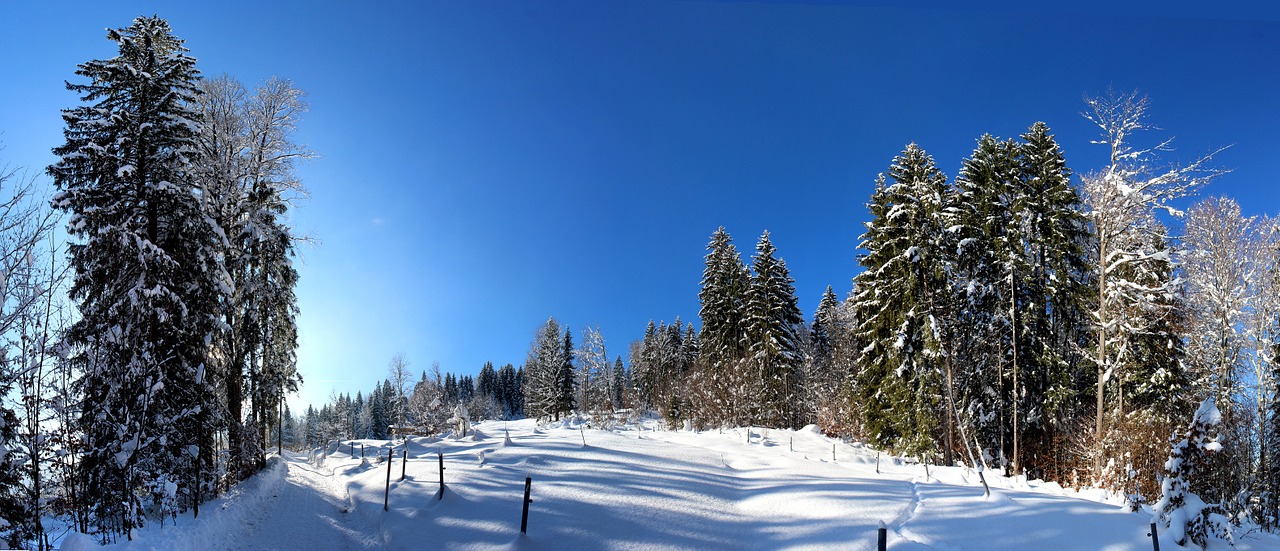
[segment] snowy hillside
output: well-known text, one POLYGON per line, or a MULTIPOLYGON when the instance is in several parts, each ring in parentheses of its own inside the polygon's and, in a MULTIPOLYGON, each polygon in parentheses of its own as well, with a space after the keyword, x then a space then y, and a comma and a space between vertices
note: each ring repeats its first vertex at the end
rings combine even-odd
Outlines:
MULTIPOLYGON (((992 496, 984 498, 975 474, 958 468, 929 469, 882 456, 878 470, 875 451, 831 440, 815 431, 754 430, 749 444, 745 430, 700 433, 643 429, 600 431, 565 423, 539 428, 527 421, 481 423, 473 434, 461 439, 410 439, 405 480, 401 481, 403 443, 395 447, 388 511, 382 510, 387 473, 385 441, 363 441, 368 458, 360 459, 361 443, 331 446, 326 457, 311 461, 306 454, 290 454, 226 497, 206 504, 200 518, 178 517, 177 526, 148 526, 132 541, 110 549, 553 549, 875 549, 878 524, 889 527, 888 549, 1017 549, 1151 550, 1147 529, 1150 513, 1127 513, 1118 504, 1085 499, 1054 484, 1026 483, 994 477, 992 496), (519 535, 524 477, 533 479, 527 536, 519 535), (438 453, 444 453, 446 492, 438 499, 438 453)), ((1280 538, 1255 533, 1237 542, 1238 550, 1280 549, 1280 538)), ((63 550, 99 548, 82 535, 64 539, 63 550)), ((1162 537, 1161 549, 1179 549, 1162 537)))

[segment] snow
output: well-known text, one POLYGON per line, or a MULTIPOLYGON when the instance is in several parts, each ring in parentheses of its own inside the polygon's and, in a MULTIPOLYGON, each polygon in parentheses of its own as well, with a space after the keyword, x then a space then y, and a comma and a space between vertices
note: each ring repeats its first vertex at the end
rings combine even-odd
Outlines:
MULTIPOLYGON (((477 423, 467 438, 410 438, 405 480, 400 480, 404 443, 394 443, 388 511, 383 510, 389 442, 369 440, 343 443, 271 460, 267 469, 224 496, 203 505, 198 520, 188 512, 162 527, 153 522, 137 532, 135 541, 108 546, 112 550, 193 549, 445 549, 450 550, 633 549, 875 549, 877 527, 887 527, 889 550, 947 549, 1017 549, 1148 550, 1150 510, 1125 512, 1122 497, 1065 490, 1055 483, 991 476, 992 496, 984 497, 976 472, 959 467, 930 467, 930 478, 919 463, 883 455, 877 472, 876 450, 826 437, 813 425, 796 431, 755 428, 749 445, 743 429, 704 432, 660 430, 656 419, 608 431, 585 428, 579 420, 541 426, 525 421, 477 423), (527 536, 519 533, 524 477, 533 478, 527 536), (446 466, 444 499, 438 499, 439 452, 446 466), (359 457, 362 443, 369 457, 359 457)), ((1280 537, 1256 533, 1235 543, 1243 551, 1280 548, 1280 537)), ((90 538, 73 534, 60 542, 64 550, 99 549, 90 538)), ((1161 549, 1178 550, 1169 534, 1161 534, 1161 549)))
POLYGON ((1220 424, 1222 419, 1221 413, 1217 407, 1214 399, 1211 397, 1202 402, 1194 416, 1194 418, 1200 423, 1207 426, 1220 424))

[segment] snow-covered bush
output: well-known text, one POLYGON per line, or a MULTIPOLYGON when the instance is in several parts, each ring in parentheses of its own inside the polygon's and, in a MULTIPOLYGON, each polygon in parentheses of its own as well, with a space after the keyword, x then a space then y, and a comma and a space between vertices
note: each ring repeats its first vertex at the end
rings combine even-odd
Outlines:
POLYGON ((1165 464, 1165 475, 1162 485, 1162 497, 1155 507, 1156 520, 1166 529, 1166 534, 1179 545, 1193 544, 1201 548, 1205 548, 1209 535, 1231 542, 1231 525, 1218 504, 1207 504, 1191 490, 1192 481, 1205 470, 1210 455, 1221 450, 1221 445, 1217 440, 1217 429, 1221 422, 1221 414, 1210 397, 1202 403, 1196 412, 1184 438, 1174 444, 1169 457, 1165 464))
POLYGON ((471 429, 471 425, 470 416, 467 407, 460 403, 454 407, 453 416, 448 420, 449 426, 453 429, 455 437, 465 437, 471 429))

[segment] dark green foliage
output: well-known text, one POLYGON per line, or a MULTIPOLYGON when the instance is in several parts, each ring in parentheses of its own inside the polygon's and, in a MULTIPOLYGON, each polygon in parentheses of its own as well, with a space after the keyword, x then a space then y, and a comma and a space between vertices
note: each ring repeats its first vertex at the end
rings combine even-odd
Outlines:
POLYGON ((913 455, 934 449, 935 433, 938 429, 943 347, 939 341, 940 305, 947 293, 946 264, 950 249, 942 240, 948 235, 941 215, 949 198, 946 179, 929 155, 912 143, 894 161, 886 178, 881 176, 868 207, 874 218, 861 238, 860 248, 869 252, 859 260, 866 270, 854 280, 857 292, 853 298, 859 340, 866 343, 859 360, 861 370, 852 385, 863 409, 865 430, 875 442, 913 455))
POLYGON ((222 244, 214 224, 202 211, 191 175, 193 141, 201 117, 191 109, 198 72, 164 19, 138 17, 129 28, 107 32, 120 51, 114 59, 82 63, 77 71, 89 84, 67 84, 86 104, 64 112, 66 144, 54 150, 62 159, 48 169, 59 191, 53 205, 71 214, 68 231, 77 240, 68 246, 75 277, 71 293, 82 314, 66 336, 83 377, 77 386, 84 400, 97 406, 86 410, 80 421, 89 445, 81 470, 101 532, 126 533, 143 522, 143 507, 158 507, 164 511, 184 509, 191 504, 196 457, 211 458, 211 420, 201 413, 216 410, 205 368, 205 351, 213 332, 226 277, 214 253, 222 244), (177 483, 181 493, 170 495, 165 485, 177 483))
POLYGON ((796 329, 804 320, 797 305, 794 284, 784 261, 775 257, 776 252, 767 231, 760 237, 752 264, 752 276, 748 292, 746 338, 744 345, 755 369, 749 402, 753 405, 752 422, 772 427, 787 427, 794 424, 792 413, 795 391, 795 372, 802 360, 796 329))

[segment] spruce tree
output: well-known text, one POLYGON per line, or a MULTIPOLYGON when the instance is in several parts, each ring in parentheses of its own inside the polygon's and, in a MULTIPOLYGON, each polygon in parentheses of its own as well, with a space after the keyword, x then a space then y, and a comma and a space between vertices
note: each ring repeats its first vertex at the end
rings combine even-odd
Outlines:
POLYGON ((568 414, 576 410, 577 404, 575 398, 577 384, 576 383, 574 361, 576 356, 573 344, 571 331, 566 327, 564 331, 562 352, 560 358, 560 363, 556 369, 556 412, 558 417, 560 413, 568 414))
MULTIPOLYGON (((750 284, 750 275, 728 233, 721 226, 711 235, 699 294, 701 327, 699 338, 699 358, 697 371, 691 378, 691 386, 696 392, 693 396, 693 406, 702 422, 718 424, 747 422, 746 389, 750 378, 745 361, 747 354, 745 343, 747 290, 750 284)), ((633 376, 641 381, 645 373, 644 366, 632 361, 633 376)))
POLYGON ((753 401, 758 406, 753 417, 757 422, 773 427, 787 427, 793 424, 792 414, 795 374, 801 360, 800 349, 796 331, 803 318, 797 304, 793 281, 784 261, 776 257, 776 251, 766 230, 759 239, 752 262, 753 275, 748 293, 747 308, 746 346, 756 368, 753 401))
POLYGON ((610 391, 610 396, 614 409, 621 409, 624 405, 624 391, 626 384, 626 373, 624 365, 620 355, 616 357, 612 377, 613 375, 610 391))
POLYGON ((482 396, 487 396, 498 400, 498 382, 497 373, 491 362, 486 362, 480 372, 477 381, 477 393, 482 396))
POLYGON ((941 339, 946 316, 942 310, 947 295, 946 262, 953 249, 942 240, 948 235, 943 216, 949 196, 946 179, 929 155, 915 144, 909 144, 894 161, 886 178, 881 175, 868 207, 873 217, 858 245, 868 253, 859 259, 865 270, 855 278, 854 307, 858 321, 857 339, 866 344, 859 357, 860 368, 853 386, 856 399, 861 402, 864 426, 875 443, 915 455, 934 450, 946 352, 941 339))
POLYGON ((538 329, 523 370, 523 376, 517 378, 523 387, 524 402, 523 409, 527 415, 542 420, 558 419, 560 402, 560 373, 566 362, 559 324, 552 317, 538 329))
MULTIPOLYGON (((27 494, 23 491, 21 463, 25 459, 21 450, 16 446, 9 446, 17 443, 19 422, 13 410, 6 407, 0 407, 0 542, 6 547, 17 549, 22 547, 33 536, 31 519, 32 507, 27 494)), ((0 377, 0 395, 8 395, 12 386, 10 379, 0 377)))
POLYGON ((221 245, 216 225, 202 212, 192 174, 194 136, 200 129, 200 114, 192 108, 198 76, 194 61, 163 19, 142 16, 128 28, 108 31, 107 37, 119 47, 116 58, 82 63, 76 71, 88 84, 67 84, 86 104, 64 111, 66 144, 53 151, 62 158, 48 169, 59 191, 52 203, 71 214, 67 231, 75 241, 68 246, 75 278, 71 293, 82 315, 65 336, 84 375, 77 385, 86 403, 94 403, 79 420, 89 446, 80 470, 100 531, 126 533, 143 522, 143 510, 152 507, 164 513, 190 505, 197 457, 212 458, 210 420, 200 413, 215 410, 204 356, 214 331, 218 303, 225 295, 227 276, 215 256, 221 245), (169 491, 175 483, 180 489, 178 496, 169 491))
POLYGON ((1027 293, 1022 308, 1029 314, 1024 320, 1028 351, 1038 371, 1026 379, 1026 392, 1028 436, 1048 453, 1034 454, 1047 460, 1060 455, 1064 451, 1051 449, 1055 432, 1066 432, 1068 423, 1076 416, 1077 398, 1089 389, 1082 384, 1087 378, 1082 351, 1087 345, 1090 331, 1087 310, 1092 299, 1088 280, 1089 262, 1086 251, 1091 238, 1080 195, 1070 181, 1071 173, 1060 148, 1044 123, 1036 122, 1023 134, 1018 156, 1027 252, 1031 271, 1026 284, 1027 293))

